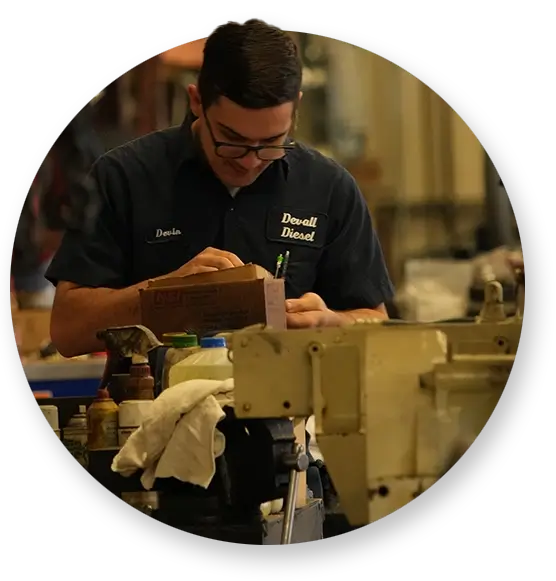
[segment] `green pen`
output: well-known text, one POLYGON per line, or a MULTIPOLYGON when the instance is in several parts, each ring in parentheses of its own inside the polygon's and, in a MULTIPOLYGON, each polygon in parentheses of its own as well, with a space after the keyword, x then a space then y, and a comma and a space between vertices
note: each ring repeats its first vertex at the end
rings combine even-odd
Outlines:
POLYGON ((281 254, 279 254, 276 260, 276 267, 275 274, 275 278, 278 278, 279 273, 283 260, 283 255, 281 254))

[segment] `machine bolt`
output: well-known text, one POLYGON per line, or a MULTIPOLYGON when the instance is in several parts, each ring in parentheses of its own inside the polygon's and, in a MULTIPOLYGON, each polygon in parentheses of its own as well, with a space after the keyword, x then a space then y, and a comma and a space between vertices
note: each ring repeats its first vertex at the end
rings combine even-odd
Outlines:
POLYGON ((282 458, 283 465, 290 470, 294 470, 297 472, 302 472, 306 471, 309 467, 309 458, 304 452, 303 446, 297 445, 295 448, 293 453, 283 455, 282 458))
POLYGON ((387 486, 386 486, 383 485, 378 488, 378 492, 379 496, 384 497, 388 496, 389 492, 389 490, 387 486))

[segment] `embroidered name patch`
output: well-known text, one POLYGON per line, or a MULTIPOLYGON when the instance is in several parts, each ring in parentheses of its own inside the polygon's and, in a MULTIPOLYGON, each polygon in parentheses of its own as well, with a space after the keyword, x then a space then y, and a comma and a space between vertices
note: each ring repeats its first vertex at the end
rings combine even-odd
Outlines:
POLYGON ((307 246, 315 248, 323 248, 326 239, 327 215, 320 213, 294 209, 281 209, 275 208, 268 213, 267 232, 267 237, 269 240, 281 242, 288 244, 295 244, 307 246))
POLYGON ((153 233, 147 238, 147 242, 151 244, 163 242, 176 239, 182 237, 182 231, 176 227, 168 229, 160 228, 155 229, 153 233))

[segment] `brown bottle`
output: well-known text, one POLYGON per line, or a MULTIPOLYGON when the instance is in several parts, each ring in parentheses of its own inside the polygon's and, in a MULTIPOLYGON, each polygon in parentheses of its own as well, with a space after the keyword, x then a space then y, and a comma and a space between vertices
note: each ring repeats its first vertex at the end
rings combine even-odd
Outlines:
POLYGON ((155 383, 154 378, 151 374, 151 370, 148 363, 136 363, 131 365, 130 370, 129 377, 126 388, 127 400, 150 400, 154 399, 154 387, 155 383))

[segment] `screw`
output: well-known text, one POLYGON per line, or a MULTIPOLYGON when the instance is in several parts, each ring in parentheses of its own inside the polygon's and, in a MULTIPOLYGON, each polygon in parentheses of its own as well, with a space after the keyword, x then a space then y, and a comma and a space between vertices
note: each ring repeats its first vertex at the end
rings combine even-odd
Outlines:
POLYGON ((378 492, 379 496, 384 497, 388 496, 389 492, 389 490, 387 486, 382 485, 378 488, 378 492))
POLYGON ((243 404, 243 410, 247 412, 249 412, 251 409, 251 404, 247 403, 243 404))

